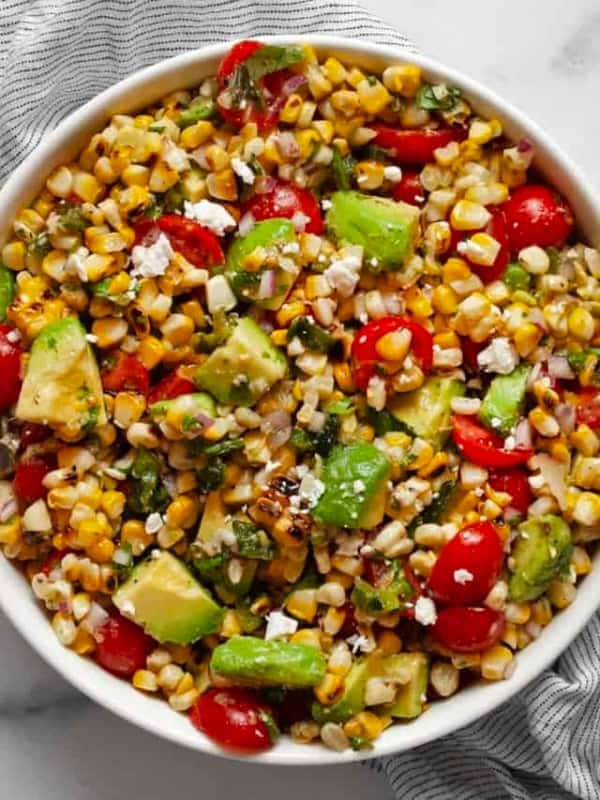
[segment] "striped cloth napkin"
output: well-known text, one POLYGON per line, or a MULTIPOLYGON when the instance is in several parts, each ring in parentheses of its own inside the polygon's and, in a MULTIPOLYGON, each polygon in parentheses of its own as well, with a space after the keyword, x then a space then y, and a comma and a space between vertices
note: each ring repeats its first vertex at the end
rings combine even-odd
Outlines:
MULTIPOLYGON (((415 49, 406 37, 352 2, 312 0, 83 0, 0 0, 0 182, 64 116, 106 87, 138 69, 178 53, 209 43, 263 34, 327 32, 398 46, 410 52, 415 49)), ((556 664, 512 701, 458 733, 406 753, 369 763, 387 777, 394 792, 401 800, 517 800, 600 800, 600 619, 598 615, 556 664)))

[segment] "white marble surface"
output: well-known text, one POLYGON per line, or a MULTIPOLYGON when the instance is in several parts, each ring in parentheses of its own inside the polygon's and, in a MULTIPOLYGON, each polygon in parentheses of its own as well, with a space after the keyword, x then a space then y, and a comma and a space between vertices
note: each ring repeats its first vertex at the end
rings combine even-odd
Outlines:
MULTIPOLYGON (((297 800, 310 796, 332 800, 368 800, 389 797, 387 788, 376 774, 359 766, 340 768, 266 768, 207 758, 169 745, 135 729, 86 700, 39 660, 0 616, 0 798, 26 800, 122 800, 129 798, 160 800, 173 793, 207 799, 232 797, 297 800)), ((600 161, 596 152, 600 141, 600 110, 596 102, 600 83, 600 7, 597 0, 489 0, 478 3, 468 0, 362 0, 366 6, 410 35, 424 52, 473 75, 513 101, 544 126, 583 167, 600 190, 600 161)))

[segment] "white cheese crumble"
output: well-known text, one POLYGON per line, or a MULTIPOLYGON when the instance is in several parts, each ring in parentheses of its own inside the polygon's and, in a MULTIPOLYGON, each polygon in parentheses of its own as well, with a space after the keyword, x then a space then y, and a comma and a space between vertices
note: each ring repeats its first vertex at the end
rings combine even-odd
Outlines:
POLYGON ((177 146, 172 140, 165 136, 163 137, 162 158, 166 165, 172 170, 179 172, 183 172, 188 169, 190 165, 188 157, 185 151, 177 146))
POLYGON ((358 479, 353 482, 353 489, 356 494, 359 494, 365 491, 366 487, 363 481, 359 479, 358 479))
POLYGON ((88 282, 88 276, 85 264, 85 259, 90 255, 90 251, 82 245, 69 255, 65 263, 65 272, 70 275, 75 275, 83 282, 88 282))
POLYGON ((224 275, 215 275, 209 279, 206 285, 206 299, 209 312, 213 314, 218 310, 228 311, 234 308, 237 304, 237 299, 234 294, 227 279, 224 275))
POLYGON ((359 652, 369 653, 375 648, 375 643, 364 635, 354 634, 346 639, 346 641, 351 647, 353 655, 359 652))
POLYGON ((146 517, 145 528, 145 532, 150 535, 157 533, 161 529, 163 524, 163 520, 161 516, 158 512, 153 512, 146 517))
POLYGON ((332 207, 332 203, 331 200, 327 199, 323 199, 321 202, 321 206, 323 210, 327 211, 328 210, 332 207))
POLYGON ((304 500, 310 508, 314 507, 325 490, 325 484, 311 473, 309 471, 301 480, 299 488, 299 494, 302 500, 304 500))
POLYGON ((6 339, 11 343, 18 343, 21 339, 21 333, 16 328, 9 331, 6 335, 6 339))
POLYGON ((325 270, 324 275, 331 288, 338 292, 341 297, 348 297, 352 295, 359 280, 359 273, 353 259, 351 264, 349 259, 343 259, 334 262, 325 270))
POLYGON ((479 367, 486 371, 505 375, 511 373, 515 368, 519 361, 519 356, 507 337, 498 337, 492 341, 490 345, 478 354, 477 359, 479 367))
POLYGON ((437 618, 436 608, 434 602, 429 598, 420 596, 415 603, 415 617, 416 621, 423 625, 427 626, 432 625, 436 622, 437 618))
POLYGON ((294 634, 298 627, 298 622, 280 611, 272 611, 266 616, 267 624, 265 634, 265 640, 271 640, 294 634))
POLYGON ((247 163, 242 160, 238 157, 231 158, 231 166, 235 174, 239 176, 243 183, 252 186, 255 181, 256 176, 253 170, 249 167, 247 163))
POLYGON ((374 375, 369 380, 366 395, 368 405, 377 411, 381 411, 385 406, 387 397, 385 381, 379 375, 374 375))
POLYGON ((473 575, 468 569, 461 568, 454 570, 453 577, 455 582, 461 585, 464 585, 475 580, 473 575))
POLYGON ((155 242, 148 247, 140 245, 134 246, 131 256, 134 268, 130 274, 134 277, 156 277, 164 275, 171 259, 174 254, 170 241, 164 233, 161 233, 155 242))
POLYGON ((98 336, 94 334, 88 333, 87 333, 85 339, 89 342, 93 344, 97 343, 98 339, 98 336))
POLYGON ((184 215, 188 218, 193 219, 211 230, 219 236, 223 236, 227 231, 236 227, 236 221, 230 213, 220 204, 203 199, 195 203, 188 201, 184 201, 184 215))
POLYGON ((389 181, 393 183, 399 183, 402 179, 402 170, 397 166, 392 165, 384 167, 384 178, 389 181))

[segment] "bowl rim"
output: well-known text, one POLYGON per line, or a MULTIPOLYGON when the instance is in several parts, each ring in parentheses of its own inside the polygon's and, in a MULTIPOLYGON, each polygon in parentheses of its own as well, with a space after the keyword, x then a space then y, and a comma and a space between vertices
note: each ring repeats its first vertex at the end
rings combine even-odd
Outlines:
MULTIPOLYGON (((189 726, 194 738, 181 731, 166 729, 146 711, 158 702, 176 716, 165 701, 143 696, 129 709, 121 699, 125 694, 117 685, 124 686, 128 693, 140 694, 128 684, 105 673, 92 662, 65 649, 55 638, 45 612, 35 600, 29 584, 4 555, 0 559, 0 608, 23 637, 44 660, 73 685, 93 700, 122 718, 160 737, 204 753, 255 763, 274 765, 323 765, 348 763, 400 753, 447 735, 477 720, 515 695, 552 664, 589 621, 600 603, 593 586, 594 575, 600 568, 600 552, 595 556, 593 572, 581 580, 574 603, 554 619, 539 638, 518 655, 518 667, 510 680, 472 687, 434 705, 422 716, 406 725, 396 724, 386 730, 373 751, 337 753, 319 745, 297 745, 289 740, 264 753, 249 758, 221 750, 189 726)), ((261 41, 279 44, 297 43, 312 44, 318 51, 339 53, 346 57, 387 63, 408 62, 418 64, 427 75, 460 86, 476 108, 498 113, 509 135, 526 135, 536 143, 536 160, 543 172, 558 170, 551 180, 568 198, 589 240, 597 244, 600 240, 600 205, 585 175, 545 132, 514 106, 472 78, 431 58, 394 46, 325 34, 261 36, 261 41)), ((232 45, 233 40, 194 49, 139 70, 94 97, 63 120, 13 172, 0 190, 0 208, 10 208, 5 217, 10 222, 16 209, 34 196, 33 185, 49 173, 48 162, 61 163, 60 152, 64 153, 83 126, 89 129, 92 120, 107 119, 124 96, 131 97, 154 82, 171 85, 170 91, 200 81, 201 74, 193 80, 168 83, 198 64, 199 70, 223 56, 232 45)), ((130 110, 137 107, 132 100, 130 110)))

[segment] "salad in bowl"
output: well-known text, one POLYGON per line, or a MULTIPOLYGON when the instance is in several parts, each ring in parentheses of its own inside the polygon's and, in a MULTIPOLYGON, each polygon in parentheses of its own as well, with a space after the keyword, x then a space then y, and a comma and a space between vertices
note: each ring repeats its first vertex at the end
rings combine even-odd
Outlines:
POLYGON ((600 533, 600 253, 581 239, 570 205, 533 170, 534 142, 508 140, 500 120, 475 113, 457 86, 429 82, 415 63, 396 63, 372 72, 330 55, 319 59, 312 47, 241 42, 233 46, 212 76, 133 115, 117 114, 87 142, 76 160, 54 168, 38 196, 18 213, 0 256, 0 539, 5 555, 21 568, 61 644, 146 693, 160 697, 218 745, 243 753, 269 749, 282 732, 301 744, 319 741, 332 750, 370 750, 384 729, 413 720, 474 682, 509 680, 524 649, 574 600, 600 533))

